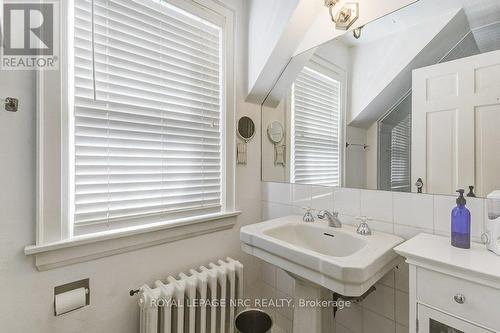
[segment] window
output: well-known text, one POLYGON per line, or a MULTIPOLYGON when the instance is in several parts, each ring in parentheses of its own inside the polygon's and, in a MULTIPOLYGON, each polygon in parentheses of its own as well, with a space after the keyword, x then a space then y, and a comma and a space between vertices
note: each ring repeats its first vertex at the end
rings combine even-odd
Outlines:
POLYGON ((378 166, 379 174, 378 179, 379 189, 385 190, 405 192, 411 191, 411 98, 411 92, 408 92, 378 123, 378 148, 378 166))
POLYGON ((295 82, 292 89, 292 105, 291 170, 291 178, 294 183, 310 184, 334 186, 341 186, 341 151, 340 147, 341 119, 341 92, 342 88, 340 80, 335 79, 335 75, 313 62, 302 70, 295 82))
POLYGON ((403 191, 407 192, 411 191, 410 178, 410 169, 411 133, 410 135, 411 127, 410 115, 408 115, 392 129, 391 142, 391 191, 403 191))
POLYGON ((93 10, 91 0, 75 0, 74 85, 74 235, 128 225, 195 215, 220 212, 222 193, 222 159, 221 138, 223 129, 222 112, 221 27, 164 2, 149 0, 134 1, 126 0, 95 0, 93 10), (92 32, 92 12, 94 12, 94 32, 92 32))
POLYGON ((212 0, 69 0, 61 3, 62 18, 61 71, 42 71, 37 73, 38 118, 37 217, 37 243, 25 252, 42 255, 39 260, 45 268, 79 260, 80 253, 49 255, 44 252, 99 240, 115 240, 113 245, 88 248, 82 258, 97 257, 106 252, 117 253, 126 248, 138 248, 147 242, 157 243, 226 228, 235 223, 227 219, 238 214, 234 209, 234 131, 226 126, 234 123, 234 11, 212 0), (146 232, 159 232, 153 237, 140 236, 146 232), (134 243, 119 241, 121 236, 134 243))

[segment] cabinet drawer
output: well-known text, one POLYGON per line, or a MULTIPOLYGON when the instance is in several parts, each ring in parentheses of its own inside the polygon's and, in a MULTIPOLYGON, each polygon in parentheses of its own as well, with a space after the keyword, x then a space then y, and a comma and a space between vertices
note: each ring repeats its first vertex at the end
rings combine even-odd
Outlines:
POLYGON ((448 312, 454 315, 494 330, 500 330, 500 317, 499 313, 500 295, 500 290, 454 277, 436 272, 418 268, 417 271, 417 300, 448 312), (464 299, 459 299, 461 294, 464 299))

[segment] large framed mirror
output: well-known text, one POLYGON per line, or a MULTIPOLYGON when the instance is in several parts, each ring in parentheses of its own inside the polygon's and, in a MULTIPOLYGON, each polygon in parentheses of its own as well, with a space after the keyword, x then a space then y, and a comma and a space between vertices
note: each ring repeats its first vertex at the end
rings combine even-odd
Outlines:
POLYGON ((500 2, 496 0, 422 0, 330 41, 293 58, 262 107, 262 128, 277 121, 283 124, 286 163, 280 166, 274 163, 269 140, 262 140, 262 177, 264 181, 282 182, 407 192, 417 192, 453 195, 458 188, 472 189, 476 195, 482 197, 500 187, 500 40, 500 2))

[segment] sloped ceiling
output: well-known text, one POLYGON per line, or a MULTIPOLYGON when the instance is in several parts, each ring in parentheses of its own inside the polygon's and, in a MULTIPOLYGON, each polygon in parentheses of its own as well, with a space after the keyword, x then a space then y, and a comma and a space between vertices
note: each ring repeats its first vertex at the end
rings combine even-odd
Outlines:
MULTIPOLYGON (((278 90, 283 91, 289 88, 294 79, 293 75, 282 75, 293 56, 345 33, 345 31, 335 29, 322 0, 245 0, 248 8, 248 66, 247 95, 246 99, 248 102, 262 104, 268 95, 278 95, 269 92, 277 85, 278 90), (291 81, 282 78, 292 78, 291 81)), ((357 0, 361 8, 360 17, 352 28, 358 25, 363 25, 418 0, 357 0)), ((343 3, 353 0, 340 0, 339 8, 343 3)), ((284 96, 280 95, 279 99, 275 100, 276 104, 284 96)))
MULTIPOLYGON (((360 105, 354 95, 349 120, 350 125, 360 127, 367 128, 394 105, 411 87, 411 73, 412 69, 434 64, 440 61, 447 61, 476 54, 500 49, 500 0, 422 0, 417 3, 387 17, 381 19, 365 28, 361 39, 356 40, 350 34, 342 36, 342 41, 353 49, 372 43, 381 42, 385 39, 416 27, 427 17, 432 16, 436 17, 436 13, 442 13, 451 8, 456 9, 461 7, 461 14, 449 22, 432 40, 421 52, 415 54, 414 59, 405 67, 385 86, 380 89, 379 93, 370 97, 363 93, 364 104, 360 105), (440 57, 435 57, 441 53, 440 57)), ((353 82, 352 90, 356 91, 357 87, 356 82, 353 82)))
POLYGON ((376 121, 392 107, 411 87, 411 74, 413 69, 438 63, 470 30, 467 20, 462 10, 457 10, 423 21, 417 25, 377 40, 351 48, 352 61, 351 100, 350 111, 348 115, 348 123, 352 126, 367 128, 376 121))

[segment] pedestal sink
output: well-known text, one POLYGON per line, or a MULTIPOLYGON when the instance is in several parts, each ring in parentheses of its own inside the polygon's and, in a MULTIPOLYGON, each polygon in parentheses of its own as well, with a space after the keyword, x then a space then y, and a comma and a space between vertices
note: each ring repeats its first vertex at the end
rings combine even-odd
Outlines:
POLYGON ((294 333, 321 333, 321 308, 301 307, 297 306, 299 299, 320 299, 321 286, 342 295, 356 297, 361 296, 382 277, 402 261, 393 248, 405 240, 393 235, 375 231, 371 236, 363 236, 356 234, 356 227, 345 225, 341 228, 332 228, 322 221, 310 223, 302 222, 302 216, 289 216, 243 227, 240 232, 241 245, 244 252, 255 256, 288 272, 295 280, 294 333))

